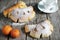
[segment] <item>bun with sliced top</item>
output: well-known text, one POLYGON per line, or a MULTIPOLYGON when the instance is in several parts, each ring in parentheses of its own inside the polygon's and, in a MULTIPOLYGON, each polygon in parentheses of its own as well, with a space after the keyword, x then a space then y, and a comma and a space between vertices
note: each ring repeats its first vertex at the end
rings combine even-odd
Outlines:
POLYGON ((53 31, 53 27, 50 21, 49 20, 45 20, 45 21, 38 24, 28 25, 25 26, 25 31, 26 33, 30 32, 30 34, 29 35, 35 38, 45 37, 49 37, 52 33, 53 31))
POLYGON ((4 16, 9 18, 13 20, 14 22, 18 22, 16 21, 21 22, 27 22, 31 20, 35 17, 35 13, 32 6, 27 7, 27 5, 23 2, 18 2, 18 3, 7 9, 3 11, 4 16))

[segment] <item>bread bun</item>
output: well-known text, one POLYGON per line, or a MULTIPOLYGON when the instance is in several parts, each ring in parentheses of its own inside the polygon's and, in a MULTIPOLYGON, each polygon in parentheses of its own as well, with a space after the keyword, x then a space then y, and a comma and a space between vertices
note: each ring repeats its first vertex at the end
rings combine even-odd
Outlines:
POLYGON ((30 36, 34 37, 35 38, 45 37, 49 37, 52 33, 53 31, 53 27, 50 21, 49 20, 45 20, 45 21, 38 24, 34 24, 34 26, 30 25, 25 26, 25 30, 26 32, 29 31, 30 32, 30 36), (26 30, 27 27, 28 30, 26 30))
POLYGON ((20 1, 21 2, 19 2, 11 7, 3 11, 4 16, 6 17, 9 16, 7 17, 11 19, 15 22, 18 22, 16 21, 21 22, 27 22, 31 20, 35 17, 35 13, 32 6, 27 7, 25 3, 20 1))

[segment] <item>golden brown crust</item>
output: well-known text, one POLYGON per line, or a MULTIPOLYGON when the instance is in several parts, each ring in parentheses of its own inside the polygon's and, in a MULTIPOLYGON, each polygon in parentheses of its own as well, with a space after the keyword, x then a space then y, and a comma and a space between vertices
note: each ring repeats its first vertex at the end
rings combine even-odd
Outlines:
POLYGON ((28 27, 29 26, 25 25, 25 32, 28 33, 29 31, 28 27))
POLYGON ((20 8, 24 8, 28 6, 23 2, 21 0, 19 3, 18 1, 18 7, 20 8))
POLYGON ((46 21, 50 26, 50 30, 53 31, 53 26, 50 21, 51 20, 46 20, 46 21))
POLYGON ((11 7, 3 11, 4 16, 7 17, 7 14, 13 10, 13 9, 18 8, 18 4, 16 4, 11 7))
POLYGON ((7 9, 3 11, 3 14, 6 18, 9 12, 10 13, 13 9, 18 8, 23 8, 27 7, 25 3, 21 1, 21 2, 18 3, 7 9))
POLYGON ((17 19, 12 16, 10 16, 11 20, 15 22, 17 22, 17 19))
POLYGON ((33 30, 30 30, 31 28, 30 27, 34 27, 32 25, 29 25, 29 26, 28 25, 27 26, 25 26, 25 33, 27 31, 31 33, 29 35, 35 38, 40 38, 40 35, 41 37, 49 37, 52 33, 53 32, 53 26, 49 20, 46 20, 42 22, 39 25, 37 24, 37 27, 33 28, 33 30), (44 28, 43 27, 44 27, 44 28), (43 29, 42 29, 43 28, 43 29))
POLYGON ((35 13, 36 12, 32 11, 32 15, 33 16, 29 17, 28 18, 29 21, 33 19, 35 17, 35 13))
POLYGON ((28 22, 28 21, 31 21, 35 17, 35 12, 33 11, 33 7, 32 6, 27 7, 25 3, 21 1, 11 7, 3 11, 3 14, 5 17, 7 17, 13 20, 14 22, 17 22, 18 21, 18 22, 28 22), (27 15, 28 12, 30 14, 29 16, 27 15), (21 10, 23 11, 21 12, 21 10), (23 15, 23 17, 21 15, 23 15), (25 12, 25 11, 27 11, 25 12), (26 13, 24 14, 24 13, 26 13), (20 15, 20 14, 22 14, 20 15), (31 10, 31 11, 30 11, 31 10), (18 14, 17 13, 18 13, 18 14), (17 14, 17 15, 16 14, 17 14), (26 15, 27 15, 27 16, 26 15), (21 17, 20 17, 21 16, 21 17))

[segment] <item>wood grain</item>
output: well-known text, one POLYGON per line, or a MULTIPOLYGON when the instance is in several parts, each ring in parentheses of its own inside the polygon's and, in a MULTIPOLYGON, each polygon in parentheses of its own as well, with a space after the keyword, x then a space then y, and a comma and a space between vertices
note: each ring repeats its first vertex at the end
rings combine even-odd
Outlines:
POLYGON ((52 14, 47 14, 47 18, 51 21, 54 27, 54 31, 50 37, 49 36, 49 40, 60 40, 60 3, 59 5, 60 1, 60 0, 58 0, 59 10, 56 12, 52 14))
POLYGON ((5 9, 11 6, 12 6, 12 5, 17 3, 17 0, 1 0, 0 3, 0 13, 5 9))
POLYGON ((18 38, 13 39, 13 38, 6 36, 3 35, 1 31, 3 25, 10 24, 12 23, 12 20, 9 19, 4 17, 2 13, 1 13, 3 10, 18 2, 21 1, 19 0, 6 0, 8 1, 4 0, 2 1, 0 1, 0 11, 1 15, 0 13, 0 40, 60 40, 60 0, 58 0, 59 10, 56 12, 52 14, 46 14, 38 10, 37 5, 39 1, 42 1, 40 0, 21 0, 22 1, 23 1, 28 5, 32 5, 34 8, 35 13, 36 11, 36 19, 32 21, 31 21, 27 24, 36 24, 41 22, 42 21, 47 19, 50 20, 54 27, 54 31, 53 31, 52 35, 47 38, 43 38, 37 39, 33 38, 26 34, 25 34, 23 29, 24 25, 22 26, 13 26, 13 28, 16 28, 20 30, 21 32, 21 36, 18 38), (37 4, 36 5, 36 3, 37 3, 37 4))
POLYGON ((3 35, 2 31, 2 27, 5 25, 10 24, 11 20, 7 18, 4 17, 3 14, 0 14, 0 40, 8 40, 8 36, 3 35), (6 22, 6 20, 7 20, 7 21, 6 22))
POLYGON ((57 12, 53 14, 48 15, 50 16, 47 15, 49 20, 51 21, 54 27, 54 31, 50 37, 48 38, 51 40, 56 40, 60 39, 60 35, 59 37, 60 33, 59 30, 60 26, 59 23, 60 25, 60 21, 59 17, 60 19, 59 15, 60 17, 59 12, 57 12))

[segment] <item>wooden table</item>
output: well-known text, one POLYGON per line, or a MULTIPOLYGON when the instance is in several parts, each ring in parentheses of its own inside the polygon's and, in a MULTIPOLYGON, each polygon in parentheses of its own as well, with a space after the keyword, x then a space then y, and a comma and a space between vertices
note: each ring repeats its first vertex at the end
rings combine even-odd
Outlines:
MULTIPOLYGON (((3 25, 9 24, 13 22, 9 19, 4 17, 2 13, 3 10, 18 2, 19 1, 21 0, 1 0, 0 1, 0 40, 60 40, 60 9, 58 11, 54 13, 51 14, 47 14, 42 12, 38 10, 37 5, 37 3, 41 0, 22 0, 23 1, 28 5, 32 5, 34 7, 36 14, 36 19, 33 21, 29 22, 29 24, 35 24, 41 22, 43 20, 47 19, 51 21, 54 27, 54 31, 53 31, 52 35, 47 38, 43 38, 37 39, 31 37, 24 33, 23 28, 22 30, 23 26, 17 27, 12 27, 15 28, 19 28, 17 29, 21 30, 21 36, 18 38, 16 38, 14 39, 8 36, 4 36, 1 31, 3 25)), ((60 0, 58 0, 58 1, 59 9, 60 7, 60 0)))

